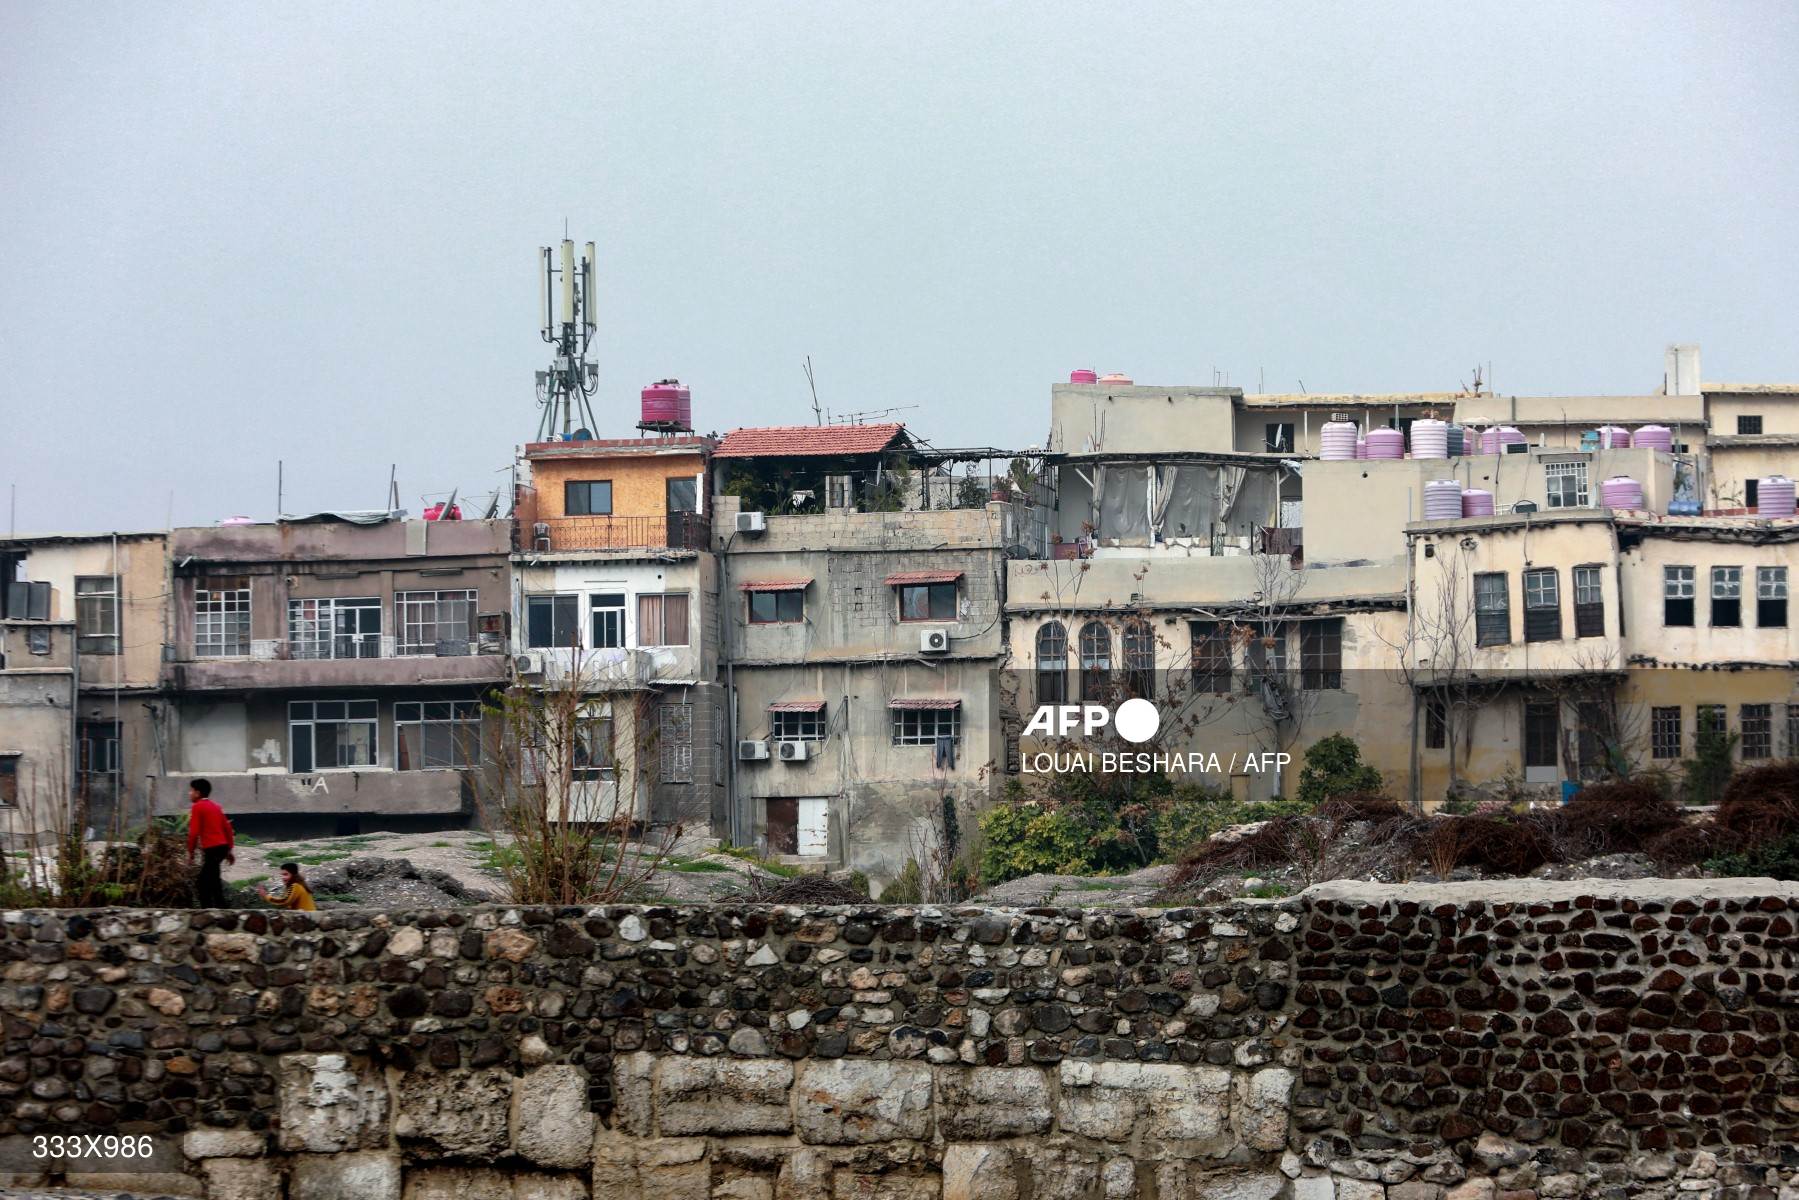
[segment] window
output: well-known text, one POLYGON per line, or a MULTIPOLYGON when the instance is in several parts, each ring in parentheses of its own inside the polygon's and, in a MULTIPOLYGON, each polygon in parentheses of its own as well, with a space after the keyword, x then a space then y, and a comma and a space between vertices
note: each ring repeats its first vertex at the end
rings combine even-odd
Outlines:
POLYGON ((21 757, 16 754, 0 754, 0 808, 16 808, 18 804, 18 767, 21 757))
POLYGON ((1265 452, 1274 453, 1293 453, 1295 426, 1291 423, 1266 423, 1265 428, 1265 452))
POLYGON ((1506 573, 1483 573, 1474 576, 1477 644, 1483 646, 1508 644, 1510 640, 1509 595, 1509 581, 1506 573))
POLYGON ((626 598, 623 593, 600 593, 590 597, 591 646, 595 649, 616 649, 626 647, 625 628, 626 598))
POLYGON ((396 593, 396 609, 400 638, 397 652, 402 655, 465 655, 473 652, 472 628, 474 624, 477 593, 473 590, 411 591, 396 593))
POLYGON ((639 594, 638 599, 638 645, 643 646, 685 646, 689 644, 689 598, 687 593, 668 593, 664 594, 639 594))
POLYGON ((1425 728, 1425 745, 1427 749, 1445 749, 1447 744, 1447 708, 1444 698, 1439 694, 1433 693, 1426 696, 1424 702, 1425 728))
POLYGON ((1595 565, 1584 565, 1573 568, 1573 583, 1575 591, 1575 614, 1576 636, 1580 638, 1603 637, 1605 632, 1602 567, 1595 565))
POLYGON ((534 648, 570 648, 578 639, 578 597, 573 595, 540 595, 526 597, 527 646, 534 648))
POLYGON ((585 705, 575 716, 572 727, 572 742, 570 758, 570 776, 572 780, 584 782, 608 781, 616 777, 613 721, 608 708, 602 705, 585 705))
POLYGON ((462 768, 477 766, 481 760, 481 714, 479 702, 471 700, 433 702, 395 702, 394 709, 396 744, 396 765, 399 770, 462 768))
POLYGON ((1286 623, 1264 624, 1260 626, 1258 634, 1250 639, 1248 645, 1247 661, 1252 673, 1259 675, 1285 676, 1288 668, 1288 628, 1286 623))
POLYGON ((1736 627, 1741 625, 1741 584, 1742 568, 1733 566, 1711 568, 1711 617, 1710 624, 1714 627, 1736 627))
POLYGON ((84 774, 116 774, 120 769, 119 746, 119 726, 114 722, 82 722, 79 731, 79 769, 84 774))
POLYGON ((694 706, 687 703, 664 703, 660 709, 658 743, 660 766, 659 781, 663 783, 693 783, 693 740, 694 706))
POLYGON ((1763 431, 1763 419, 1761 415, 1745 415, 1741 414, 1736 417, 1736 434, 1741 435, 1760 435, 1763 431))
POLYGON ((1682 750, 1682 710, 1679 706, 1658 707, 1651 709, 1651 759, 1662 760, 1680 759, 1682 750))
POLYGON ((1787 625, 1787 602, 1788 596, 1787 567, 1758 567, 1756 572, 1757 620, 1758 627, 1783 627, 1787 625))
POLYGON ((1722 734, 1726 728, 1726 713, 1725 706, 1721 704, 1704 704, 1696 706, 1696 729, 1699 734, 1722 734))
POLYGON ((804 590, 797 588, 782 590, 751 590, 748 594, 748 619, 751 624, 798 623, 804 620, 804 590))
POLYGON ((1038 705, 1059 705, 1067 703, 1067 639, 1065 627, 1059 621, 1050 621, 1038 629, 1035 646, 1036 681, 1036 697, 1038 705))
POLYGON ((1799 758, 1799 703, 1787 703, 1786 708, 1786 758, 1799 758))
POLYGON ((45 627, 32 627, 27 629, 27 641, 29 652, 34 655, 48 655, 51 650, 51 641, 50 630, 45 627))
POLYGON ((697 511, 697 479, 691 477, 671 477, 666 480, 666 510, 671 513, 691 513, 697 511))
POLYGON ((565 483, 565 500, 564 511, 567 516, 610 515, 612 511, 612 485, 610 480, 594 480, 590 481, 569 481, 565 483))
POLYGON ((289 606, 289 648, 291 657, 297 659, 380 658, 381 606, 378 598, 325 598, 308 600, 291 600, 289 606))
POLYGON ((1756 704, 1745 704, 1740 707, 1741 745, 1741 756, 1745 761, 1771 758, 1773 751, 1773 730, 1772 707, 1769 703, 1756 704))
POLYGON ((958 739, 960 731, 960 706, 954 703, 929 707, 896 705, 891 708, 892 726, 892 743, 897 746, 935 745, 940 738, 958 739))
POLYGON ((75 602, 78 651, 82 653, 117 654, 119 649, 118 627, 117 576, 103 576, 79 576, 75 578, 75 602))
POLYGON ((291 702, 289 706, 290 745, 290 770, 298 774, 329 769, 374 765, 377 752, 377 701, 341 701, 291 702))
POLYGON ((1556 768, 1559 763, 1558 747, 1559 737, 1559 704, 1552 702, 1530 702, 1525 704, 1525 767, 1556 768))
POLYGON ((1523 580, 1525 595, 1525 642, 1553 641, 1561 638, 1561 617, 1557 571, 1553 569, 1537 569, 1524 572, 1523 580))
POLYGON ((1231 626, 1226 623, 1210 622, 1192 622, 1189 629, 1192 641, 1193 685, 1195 692, 1215 695, 1230 694, 1233 674, 1231 626))
POLYGON ((1671 627, 1691 627, 1694 623, 1695 568, 1691 566, 1664 566, 1664 625, 1671 627))
POLYGON ((1569 462, 1551 462, 1545 464, 1547 509, 1586 507, 1589 505, 1588 480, 1588 464, 1583 461, 1569 462))
POLYGON ((1300 650, 1301 688, 1307 690, 1341 689, 1342 685, 1342 644, 1343 622, 1340 617, 1326 620, 1301 622, 1300 627, 1300 650))
POLYGON ((250 589, 248 579, 240 577, 216 577, 197 581, 195 591, 194 653, 196 657, 244 657, 250 655, 250 589))
POLYGON ((955 621, 957 616, 957 584, 952 581, 898 586, 900 619, 904 621, 955 621))
POLYGON ((1138 618, 1127 622, 1122 633, 1122 652, 1126 687, 1132 697, 1153 698, 1155 691, 1155 634, 1148 620, 1138 618))
POLYGON ((1752 478, 1744 481, 1745 492, 1744 496, 1746 508, 1759 509, 1759 479, 1752 478))
POLYGON ((769 712, 771 739, 777 742, 790 741, 823 741, 826 735, 825 706, 821 704, 802 706, 796 705, 785 708, 771 708, 769 712))
POLYGON ((1110 631, 1101 621, 1089 621, 1082 626, 1079 637, 1079 649, 1081 684, 1081 700, 1088 702, 1103 702, 1107 697, 1111 664, 1111 642, 1110 631))

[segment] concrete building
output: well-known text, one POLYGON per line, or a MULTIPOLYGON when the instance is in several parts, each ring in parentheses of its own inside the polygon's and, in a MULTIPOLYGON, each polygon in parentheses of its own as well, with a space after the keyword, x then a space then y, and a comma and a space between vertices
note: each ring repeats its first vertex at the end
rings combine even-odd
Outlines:
POLYGON ((164 679, 170 703, 154 800, 160 812, 185 811, 187 780, 203 775, 240 828, 351 832, 364 828, 456 827, 476 819, 485 725, 482 703, 508 679, 509 560, 513 523, 499 520, 414 520, 390 513, 343 513, 265 523, 177 529, 170 540, 174 625, 164 679))
POLYGON ((719 590, 726 673, 736 703, 732 840, 757 844, 797 862, 861 869, 879 884, 941 845, 947 804, 964 826, 990 800, 993 771, 1004 749, 993 695, 1004 646, 1001 605, 1005 548, 1014 542, 1013 505, 966 492, 962 508, 925 508, 946 495, 928 483, 933 454, 917 447, 899 425, 736 430, 724 437, 714 457, 722 570, 719 590))
POLYGON ((520 543, 514 556, 513 646, 520 685, 540 695, 574 692, 582 695, 565 807, 572 818, 599 822, 626 813, 633 822, 724 831, 728 728, 723 690, 719 687, 719 566, 713 550, 707 476, 712 439, 678 436, 540 443, 525 447, 517 513, 520 543))
POLYGON ((10 717, 0 721, 0 756, 14 755, 11 773, 27 772, 35 779, 37 815, 25 823, 42 832, 51 812, 47 797, 53 781, 63 790, 68 819, 102 832, 143 823, 149 808, 150 780, 161 770, 161 671, 168 616, 166 535, 161 532, 21 537, 0 540, 0 598, 6 620, 16 623, 8 639, 7 670, 18 681, 46 671, 59 675, 72 670, 73 694, 55 686, 43 694, 56 710, 54 717, 24 712, 36 685, 15 687, 10 717))

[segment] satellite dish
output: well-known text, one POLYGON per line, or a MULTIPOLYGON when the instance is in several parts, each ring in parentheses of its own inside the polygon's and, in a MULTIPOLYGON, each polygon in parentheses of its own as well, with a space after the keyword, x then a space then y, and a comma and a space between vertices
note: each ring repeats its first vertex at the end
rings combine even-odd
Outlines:
POLYGON ((591 431, 583 427, 576 430, 570 436, 570 440, 578 441, 594 439, 591 431))

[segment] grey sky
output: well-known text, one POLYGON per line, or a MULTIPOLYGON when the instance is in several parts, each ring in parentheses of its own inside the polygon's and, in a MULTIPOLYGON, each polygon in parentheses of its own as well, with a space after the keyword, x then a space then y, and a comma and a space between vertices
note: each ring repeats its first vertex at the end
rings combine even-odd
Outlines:
POLYGON ((172 490, 176 523, 273 514, 277 458, 286 459, 288 509, 378 506, 391 462, 414 511, 422 493, 487 491, 536 424, 530 373, 540 365, 532 252, 563 232, 600 243, 600 432, 629 433, 641 385, 671 373, 690 383, 701 428, 810 420, 800 361, 813 354, 824 401, 839 412, 917 403, 904 418, 937 444, 1031 445, 1044 437, 1049 384, 1077 365, 1129 372, 1138 382, 1211 383, 1215 369, 1252 391, 1450 389, 1488 359, 1501 392, 1650 391, 1667 341, 1700 341, 1708 379, 1799 377, 1799 10, 1790 5, 1254 5, 908 4, 619 5, 525 18, 521 6, 0 5, 0 485, 17 482, 19 530, 162 526, 172 490))

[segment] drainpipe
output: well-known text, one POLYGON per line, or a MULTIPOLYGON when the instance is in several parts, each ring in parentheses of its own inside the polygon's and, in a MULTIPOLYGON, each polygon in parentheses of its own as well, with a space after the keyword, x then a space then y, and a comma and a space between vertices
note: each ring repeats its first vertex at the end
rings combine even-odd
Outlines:
MULTIPOLYGON (((1410 687, 1409 754, 1409 770, 1408 793, 1414 813, 1422 810, 1421 757, 1419 742, 1418 715, 1419 703, 1416 684, 1410 687)), ((1407 580, 1406 595, 1407 617, 1407 635, 1404 643, 1408 654, 1415 654, 1415 576, 1416 546, 1413 538, 1407 537, 1407 580)), ((1413 669, 1409 665, 1402 669, 1402 676, 1413 678, 1413 669)), ((1449 732, 1452 741, 1454 732, 1452 727, 1449 732)))

